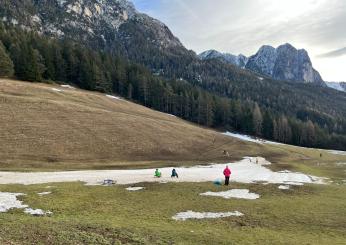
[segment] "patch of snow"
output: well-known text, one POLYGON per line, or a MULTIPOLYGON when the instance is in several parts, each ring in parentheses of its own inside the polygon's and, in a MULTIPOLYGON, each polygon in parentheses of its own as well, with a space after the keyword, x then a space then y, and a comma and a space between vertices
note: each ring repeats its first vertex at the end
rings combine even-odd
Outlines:
POLYGON ((42 192, 40 193, 36 193, 40 196, 42 196, 51 194, 53 192, 42 192))
MULTIPOLYGON (((171 172, 174 167, 161 168, 162 178, 154 178, 155 169, 118 170, 100 170, 78 171, 52 172, 0 172, 0 184, 22 184, 26 185, 65 182, 84 182, 90 185, 101 185, 105 179, 111 178, 116 180, 117 184, 130 185, 139 183, 150 182, 212 182, 216 179, 223 178, 223 171, 226 164, 215 164, 208 167, 200 166, 176 168, 180 178, 178 179, 171 179, 171 172)), ((285 173, 275 172, 253 161, 249 162, 251 158, 244 158, 243 160, 233 163, 227 164, 231 169, 232 173, 231 177, 231 181, 243 183, 248 183, 267 182, 273 184, 278 184, 301 185, 306 183, 321 184, 325 184, 325 178, 316 177, 300 173, 291 172, 285 173)))
POLYGON ((184 221, 188 219, 212 219, 228 217, 235 216, 243 216, 243 214, 237 211, 233 212, 226 212, 222 213, 222 212, 217 213, 207 212, 203 212, 186 211, 188 212, 184 212, 178 213, 174 216, 171 218, 177 221, 184 221))
POLYGON ((52 214, 49 210, 46 212, 40 209, 33 209, 28 207, 28 205, 24 205, 22 201, 18 200, 16 197, 26 195, 22 193, 14 193, 0 192, 0 213, 8 212, 11 209, 24 209, 24 213, 31 214, 31 215, 40 216, 52 214))
POLYGON ((18 25, 18 21, 16 19, 12 19, 11 22, 13 25, 18 25))
POLYGON ((299 186, 303 186, 304 184, 305 183, 297 182, 291 182, 287 181, 283 183, 287 185, 299 186))
POLYGON ((290 186, 288 185, 281 185, 277 188, 283 190, 289 190, 290 188, 290 186))
POLYGON ((41 23, 41 20, 39 16, 37 15, 35 15, 31 17, 32 22, 39 23, 41 23))
POLYGON ((201 193, 200 195, 204 196, 208 196, 221 197, 227 199, 234 198, 239 199, 243 199, 254 200, 259 198, 261 196, 255 193, 250 193, 248 189, 232 189, 232 190, 221 192, 211 192, 201 193))
POLYGON ((89 17, 89 19, 92 15, 92 13, 88 7, 85 7, 84 10, 84 16, 89 17))
POLYGON ((314 148, 304 147, 300 146, 290 145, 282 143, 266 140, 259 138, 247 135, 236 133, 226 132, 221 134, 228 136, 239 139, 243 141, 251 142, 259 144, 263 144, 280 145, 285 145, 298 148, 315 150, 322 151, 332 154, 338 155, 342 155, 346 156, 346 151, 330 150, 314 148))
POLYGON ((233 137, 244 141, 256 143, 261 144, 269 144, 282 145, 281 143, 265 140, 242 134, 227 132, 226 132, 222 135, 233 137))
POLYGON ((71 89, 76 89, 76 88, 70 85, 61 85, 61 87, 71 89))
POLYGON ((327 151, 330 153, 336 155, 342 155, 346 156, 346 152, 344 151, 330 150, 327 151))
POLYGON ((44 211, 40 209, 25 208, 24 211, 24 213, 33 215, 34 216, 41 216, 50 215, 53 213, 50 211, 44 211))
POLYGON ((82 8, 80 3, 78 2, 77 2, 73 5, 71 4, 67 5, 67 11, 65 12, 69 13, 73 12, 80 15, 82 12, 82 8))
POLYGON ((22 201, 17 200, 18 195, 19 196, 23 196, 25 194, 19 193, 14 193, 0 192, 0 213, 3 213, 8 211, 11 209, 18 209, 27 208, 28 206, 22 204, 22 201))
POLYGON ((122 102, 123 98, 122 100, 121 98, 116 96, 110 95, 107 94, 106 97, 117 100, 121 100, 122 102))
POLYGON ((100 15, 101 13, 101 9, 100 5, 99 5, 95 3, 94 6, 97 14, 100 15))
POLYGON ((62 92, 64 91, 56 88, 52 88, 52 91, 58 92, 62 92))
POLYGON ((259 80, 263 81, 265 79, 262 77, 258 77, 259 80))
POLYGON ((145 188, 143 187, 130 187, 126 188, 126 190, 131 191, 137 191, 142 190, 145 188))

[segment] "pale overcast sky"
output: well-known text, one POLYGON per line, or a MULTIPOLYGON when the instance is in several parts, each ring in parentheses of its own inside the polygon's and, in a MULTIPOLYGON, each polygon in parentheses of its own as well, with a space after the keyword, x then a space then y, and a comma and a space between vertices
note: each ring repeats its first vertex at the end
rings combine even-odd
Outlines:
POLYGON ((210 49, 237 54, 252 55, 265 43, 275 47, 281 44, 289 42, 297 48, 303 48, 308 51, 315 67, 326 81, 346 81, 346 0, 133 0, 138 10, 158 19, 165 23, 187 48, 194 50, 198 53, 210 49))

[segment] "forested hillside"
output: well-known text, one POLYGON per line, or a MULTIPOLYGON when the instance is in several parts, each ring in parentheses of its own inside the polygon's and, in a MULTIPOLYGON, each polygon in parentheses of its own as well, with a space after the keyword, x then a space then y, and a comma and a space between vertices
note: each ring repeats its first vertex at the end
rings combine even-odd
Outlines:
MULTIPOLYGON (((115 93, 151 108, 176 115, 182 118, 202 125, 230 130, 234 130, 292 144, 325 148, 346 149, 346 94, 326 88, 311 85, 287 82, 281 82, 263 79, 253 79, 254 75, 225 64, 220 65, 215 61, 205 61, 203 69, 207 69, 207 74, 214 74, 220 78, 227 73, 233 73, 232 81, 219 79, 203 82, 196 80, 176 79, 155 75, 142 65, 136 64, 116 55, 89 48, 73 41, 53 39, 28 31, 1 24, 0 29, 0 64, 1 76, 15 77, 22 80, 47 82, 52 81, 72 84, 81 88, 109 93, 115 93)), ((186 73, 192 75, 187 68, 186 73)))

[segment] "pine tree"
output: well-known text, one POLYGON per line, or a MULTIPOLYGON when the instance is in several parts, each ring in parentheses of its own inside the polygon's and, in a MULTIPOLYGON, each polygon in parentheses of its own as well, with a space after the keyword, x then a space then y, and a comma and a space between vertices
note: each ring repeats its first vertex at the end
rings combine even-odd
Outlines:
POLYGON ((262 132, 262 127, 263 119, 261 111, 257 103, 255 103, 255 106, 253 112, 253 122, 255 134, 258 136, 260 136, 262 132))
POLYGON ((9 77, 13 76, 14 72, 14 65, 6 50, 6 49, 1 41, 0 42, 0 77, 9 77))

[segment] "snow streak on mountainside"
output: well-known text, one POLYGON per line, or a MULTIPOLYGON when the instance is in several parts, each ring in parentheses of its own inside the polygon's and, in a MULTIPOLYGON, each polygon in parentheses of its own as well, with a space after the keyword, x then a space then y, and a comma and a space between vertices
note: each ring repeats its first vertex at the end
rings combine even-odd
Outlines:
POLYGON ((327 86, 336 90, 346 92, 346 82, 326 82, 327 86))

